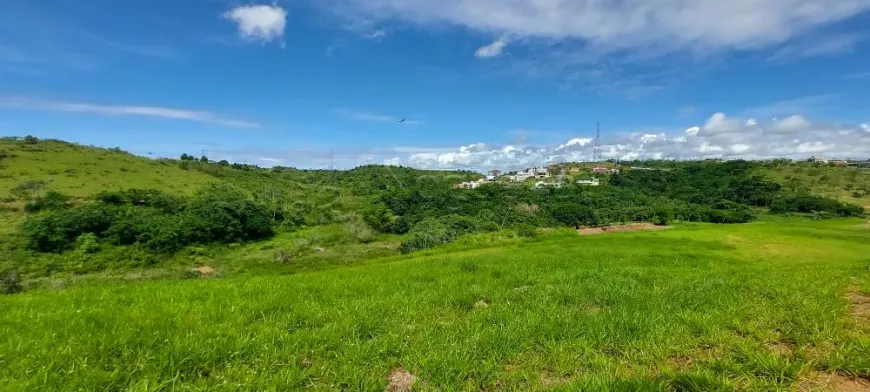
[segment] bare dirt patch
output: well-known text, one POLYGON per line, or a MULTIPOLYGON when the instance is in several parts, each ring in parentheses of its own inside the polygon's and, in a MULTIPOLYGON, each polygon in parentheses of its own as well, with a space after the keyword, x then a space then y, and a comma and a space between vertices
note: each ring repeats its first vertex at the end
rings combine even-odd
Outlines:
POLYGON ((852 307, 852 317, 864 319, 870 318, 870 297, 862 292, 857 288, 852 287, 847 292, 847 297, 852 307))
POLYGON ((840 374, 821 372, 804 382, 802 382, 798 390, 803 391, 823 391, 846 392, 870 392, 870 383, 864 380, 856 379, 852 379, 840 374))
POLYGON ((391 371, 388 378, 389 382, 384 391, 387 392, 411 392, 413 385, 417 382, 417 377, 406 370, 401 368, 396 368, 391 371))
POLYGON ((619 232, 644 231, 649 231, 669 229, 673 226, 659 226, 649 223, 633 223, 635 224, 617 225, 589 228, 583 228, 577 229, 578 234, 582 236, 591 235, 595 235, 619 232))
POLYGON ((196 268, 194 268, 193 271, 198 272, 200 275, 205 276, 210 276, 216 271, 213 267, 206 265, 196 268))
POLYGON ((543 388, 546 389, 556 388, 567 384, 571 382, 571 377, 567 376, 561 376, 553 374, 548 372, 545 372, 540 375, 540 381, 543 388))
POLYGON ((792 352, 792 348, 789 344, 781 342, 771 342, 764 345, 769 352, 783 356, 789 356, 792 352))

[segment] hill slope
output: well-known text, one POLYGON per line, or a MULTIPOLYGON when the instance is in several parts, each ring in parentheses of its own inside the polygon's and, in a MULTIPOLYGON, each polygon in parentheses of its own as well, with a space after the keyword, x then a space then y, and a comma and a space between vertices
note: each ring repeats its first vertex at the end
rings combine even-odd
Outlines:
POLYGON ((154 160, 137 156, 118 150, 112 150, 79 145, 55 140, 45 140, 33 145, 22 141, 5 139, 0 141, 0 181, 0 196, 7 195, 16 185, 29 181, 45 181, 44 190, 54 190, 76 197, 88 197, 101 191, 107 191, 136 188, 143 189, 157 189, 170 194, 189 195, 209 183, 215 182, 215 178, 199 171, 182 169, 171 160, 154 160))

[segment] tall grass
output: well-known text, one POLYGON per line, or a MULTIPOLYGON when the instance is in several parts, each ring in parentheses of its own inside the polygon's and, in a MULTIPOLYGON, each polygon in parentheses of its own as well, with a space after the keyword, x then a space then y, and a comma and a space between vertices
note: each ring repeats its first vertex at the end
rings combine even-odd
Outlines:
POLYGON ((395 259, 391 262, 282 277, 179 281, 80 287, 59 291, 37 291, 0 298, 0 390, 209 390, 384 390, 391 370, 404 369, 417 377, 417 390, 770 390, 795 388, 816 370, 837 371, 853 376, 870 377, 870 330, 850 316, 846 287, 870 288, 870 232, 853 220, 808 223, 784 220, 735 226, 689 225, 666 231, 582 237, 566 233, 494 248, 395 259))

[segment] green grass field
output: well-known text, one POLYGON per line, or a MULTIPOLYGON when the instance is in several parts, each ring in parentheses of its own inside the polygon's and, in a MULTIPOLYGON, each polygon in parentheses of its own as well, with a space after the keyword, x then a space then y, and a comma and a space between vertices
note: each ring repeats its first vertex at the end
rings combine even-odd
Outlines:
POLYGON ((563 231, 534 240, 518 240, 502 247, 392 258, 359 266, 278 276, 163 281, 79 286, 64 290, 38 290, 0 298, 0 391, 96 390, 158 391, 285 390, 385 390, 400 390, 414 379, 413 390, 801 390, 859 388, 870 376, 870 316, 864 303, 870 290, 870 230, 862 220, 807 221, 771 218, 745 225, 680 225, 670 230, 582 237, 563 231))
POLYGON ((152 160, 120 151, 108 150, 56 141, 42 141, 38 144, 27 144, 16 141, 1 140, 0 151, 7 155, 0 163, 0 195, 5 195, 20 182, 37 180, 46 182, 45 190, 54 190, 76 197, 88 197, 101 191, 137 188, 142 189, 157 189, 174 194, 191 194, 206 184, 217 182, 212 176, 193 170, 182 170, 174 163, 164 160, 152 160))

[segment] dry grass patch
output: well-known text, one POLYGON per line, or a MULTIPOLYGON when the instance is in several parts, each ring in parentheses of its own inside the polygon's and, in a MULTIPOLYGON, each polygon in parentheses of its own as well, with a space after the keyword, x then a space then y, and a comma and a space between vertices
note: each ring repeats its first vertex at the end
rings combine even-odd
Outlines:
POLYGON ((417 381, 417 377, 403 368, 397 368, 392 370, 388 377, 389 382, 383 391, 388 392, 407 392, 412 391, 413 386, 417 381))
POLYGON ((659 226, 649 223, 632 223, 634 224, 618 225, 606 226, 590 228, 582 228, 577 230, 578 234, 582 236, 589 235, 594 235, 618 232, 643 231, 648 231, 669 229, 673 226, 659 226))

